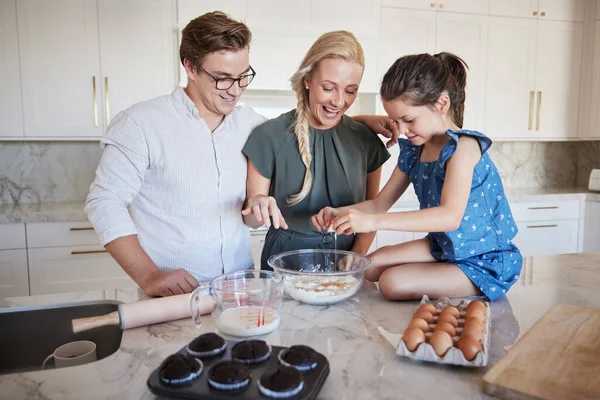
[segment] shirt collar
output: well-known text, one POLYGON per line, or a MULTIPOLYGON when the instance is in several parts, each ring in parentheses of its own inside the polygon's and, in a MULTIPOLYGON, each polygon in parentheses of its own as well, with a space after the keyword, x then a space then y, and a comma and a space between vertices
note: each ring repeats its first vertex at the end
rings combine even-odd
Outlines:
POLYGON ((199 117, 198 113, 194 103, 187 94, 182 87, 177 87, 172 93, 173 98, 182 106, 185 111, 187 115, 194 117, 199 117))

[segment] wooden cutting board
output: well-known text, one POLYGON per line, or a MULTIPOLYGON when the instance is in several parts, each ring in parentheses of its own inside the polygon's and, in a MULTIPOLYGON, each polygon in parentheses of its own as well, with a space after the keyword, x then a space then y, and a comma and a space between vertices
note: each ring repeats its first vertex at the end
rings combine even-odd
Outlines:
POLYGON ((561 400, 600 399, 600 310, 571 305, 560 304, 553 307, 537 321, 534 325, 483 377, 483 390, 487 393, 504 399, 552 399, 561 400))

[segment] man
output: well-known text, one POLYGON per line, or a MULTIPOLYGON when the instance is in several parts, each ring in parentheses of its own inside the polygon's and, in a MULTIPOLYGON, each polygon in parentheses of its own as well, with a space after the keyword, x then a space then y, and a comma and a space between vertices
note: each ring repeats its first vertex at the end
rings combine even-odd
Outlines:
MULTIPOLYGON (((171 94, 137 104, 119 114, 112 120, 102 141, 104 151, 86 202, 85 211, 104 246, 130 277, 150 296, 165 296, 191 292, 198 284, 198 280, 207 280, 224 273, 251 268, 250 236, 242 218, 241 211, 245 198, 246 160, 241 150, 252 130, 267 119, 248 108, 235 106, 255 74, 249 62, 249 47, 252 35, 247 26, 220 12, 211 12, 192 20, 182 32, 180 56, 188 78, 187 87, 174 90, 171 94)), ((369 125, 390 136, 382 120, 365 120, 369 125)))

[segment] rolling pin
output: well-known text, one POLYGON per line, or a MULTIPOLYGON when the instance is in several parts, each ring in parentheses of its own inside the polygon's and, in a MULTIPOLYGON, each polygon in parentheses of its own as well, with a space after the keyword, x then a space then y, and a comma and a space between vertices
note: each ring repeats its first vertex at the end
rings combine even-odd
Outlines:
MULTIPOLYGON (((189 302, 190 294, 183 294, 166 297, 149 299, 127 304, 120 304, 117 311, 99 316, 75 319, 72 320, 72 327, 73 333, 76 333, 104 326, 119 325, 122 329, 126 329, 192 317, 189 302)), ((200 296, 199 307, 201 314, 207 314, 212 312, 214 306, 212 297, 210 295, 200 296)))

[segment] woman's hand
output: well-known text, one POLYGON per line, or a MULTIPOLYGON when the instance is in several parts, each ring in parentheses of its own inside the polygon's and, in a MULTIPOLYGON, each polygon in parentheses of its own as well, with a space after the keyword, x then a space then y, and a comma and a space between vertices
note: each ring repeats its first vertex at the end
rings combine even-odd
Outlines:
POLYGON ((387 116, 379 115, 362 115, 353 117, 353 119, 366 125, 376 133, 390 139, 386 144, 387 148, 393 147, 398 141, 399 135, 400 137, 400 132, 397 126, 392 119, 387 116))
POLYGON ((257 221, 262 222, 268 229, 271 225, 271 221, 274 228, 277 229, 281 228, 288 229, 288 225, 283 217, 281 212, 278 207, 276 201, 273 197, 264 195, 256 195, 248 200, 245 207, 242 211, 242 216, 247 216, 253 214, 257 221))
POLYGON ((312 223, 316 229, 322 232, 326 232, 330 230, 330 226, 335 217, 339 214, 339 210, 331 207, 326 207, 321 209, 318 214, 312 217, 312 223))
POLYGON ((351 209, 341 213, 333 219, 332 226, 333 230, 338 234, 342 234, 347 235, 355 233, 372 232, 377 230, 378 214, 370 214, 351 209))

